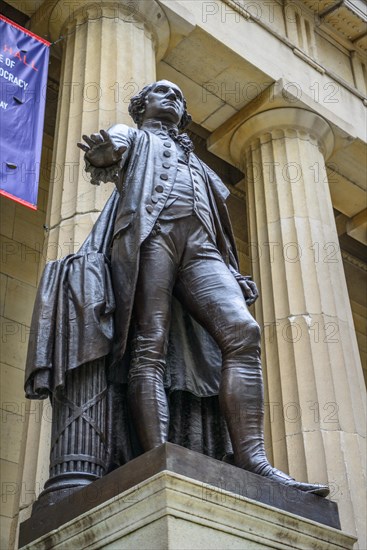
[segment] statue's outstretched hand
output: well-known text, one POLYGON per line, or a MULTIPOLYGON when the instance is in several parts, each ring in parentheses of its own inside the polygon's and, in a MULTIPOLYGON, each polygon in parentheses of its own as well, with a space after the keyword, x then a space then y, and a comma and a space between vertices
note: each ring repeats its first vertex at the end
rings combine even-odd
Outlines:
POLYGON ((244 276, 240 275, 236 277, 237 281, 240 286, 246 302, 248 306, 252 305, 257 299, 259 295, 257 287, 255 283, 250 276, 244 276))
POLYGON ((110 166, 118 162, 121 158, 126 149, 126 146, 117 146, 106 131, 100 129, 100 133, 95 133, 90 136, 84 135, 82 136, 85 143, 80 142, 76 145, 85 152, 85 157, 94 167, 105 167, 110 166))

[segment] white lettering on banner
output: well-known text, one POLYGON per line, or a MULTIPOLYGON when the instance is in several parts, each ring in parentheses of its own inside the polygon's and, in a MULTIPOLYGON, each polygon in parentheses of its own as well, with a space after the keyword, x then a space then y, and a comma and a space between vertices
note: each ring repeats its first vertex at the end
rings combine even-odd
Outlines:
POLYGON ((26 90, 29 84, 25 81, 16 77, 11 73, 7 71, 2 68, 0 68, 0 77, 2 77, 12 83, 26 90))
POLYGON ((0 101, 0 108, 5 109, 7 109, 8 103, 3 102, 5 101, 0 101))

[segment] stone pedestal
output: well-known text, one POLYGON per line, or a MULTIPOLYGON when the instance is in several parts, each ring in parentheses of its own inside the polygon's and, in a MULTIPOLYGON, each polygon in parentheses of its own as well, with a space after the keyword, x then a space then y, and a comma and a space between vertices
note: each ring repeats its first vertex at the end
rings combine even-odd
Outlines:
POLYGON ((282 549, 352 549, 355 539, 338 530, 339 520, 335 503, 319 497, 282 486, 256 475, 174 445, 166 444, 147 453, 76 493, 21 525, 20 547, 35 550, 62 548, 127 549, 208 549, 212 548, 255 549, 277 548, 282 549))

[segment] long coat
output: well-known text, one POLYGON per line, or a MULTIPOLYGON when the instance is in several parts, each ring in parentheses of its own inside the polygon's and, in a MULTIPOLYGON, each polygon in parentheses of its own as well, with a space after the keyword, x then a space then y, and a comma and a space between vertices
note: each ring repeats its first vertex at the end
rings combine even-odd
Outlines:
MULTIPOLYGON (((109 133, 118 146, 125 145, 127 149, 120 165, 96 171, 92 166, 86 166, 93 178, 103 181, 114 181, 118 190, 109 200, 96 225, 78 253, 48 265, 41 281, 31 327, 31 337, 26 368, 26 390, 29 397, 40 398, 62 386, 66 371, 110 353, 110 376, 113 381, 126 382, 128 367, 128 338, 139 266, 140 246, 151 232, 170 193, 176 177, 177 167, 177 149, 171 138, 163 140, 159 134, 118 124, 109 129, 109 133), (86 286, 97 291, 95 301, 86 290, 86 286), (109 259, 111 264, 113 295, 111 293, 109 259), (46 330, 49 344, 43 339, 46 330), (114 301, 116 305, 112 320, 114 301), (57 289, 52 294, 51 286, 57 289)), ((206 331, 198 325, 178 302, 174 300, 168 350, 166 384, 171 390, 186 390, 200 397, 217 396, 220 380, 221 354, 215 343, 206 331)), ((231 225, 225 202, 229 192, 218 176, 192 153, 189 166, 200 170, 205 180, 216 229, 218 249, 229 268, 237 270, 237 258, 231 225)))
MULTIPOLYGON (((177 150, 174 142, 163 133, 164 139, 160 139, 162 134, 144 130, 135 130, 123 125, 117 125, 108 130, 116 145, 124 145, 128 147, 129 160, 124 164, 125 174, 117 178, 121 196, 115 223, 111 260, 113 284, 116 302, 114 352, 114 363, 119 363, 125 353, 139 267, 139 253, 141 244, 151 232, 169 196, 176 178, 177 168, 177 150)), ((189 168, 200 170, 206 183, 215 225, 218 247, 226 264, 237 270, 237 259, 233 234, 229 217, 225 202, 229 192, 217 175, 193 154, 191 154, 189 168)), ((209 381, 213 374, 208 372, 207 377, 209 381)), ((198 389, 197 383, 190 386, 198 389)), ((176 310, 178 305, 174 304, 176 310)))

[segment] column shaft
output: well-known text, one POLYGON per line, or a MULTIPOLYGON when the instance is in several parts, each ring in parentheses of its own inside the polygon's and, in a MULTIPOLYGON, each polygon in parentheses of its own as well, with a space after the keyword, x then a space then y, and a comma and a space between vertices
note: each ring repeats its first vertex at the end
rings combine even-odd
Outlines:
POLYGON ((248 184, 248 204, 255 280, 260 282, 260 300, 256 310, 257 319, 263 324, 263 357, 266 374, 272 449, 275 465, 301 480, 312 482, 328 482, 331 486, 331 498, 339 503, 343 529, 350 530, 355 527, 363 548, 363 511, 365 503, 363 445, 364 419, 361 413, 364 409, 363 378, 326 174, 324 155, 330 146, 327 123, 313 113, 287 108, 256 115, 236 133, 237 144, 232 149, 239 148, 238 140, 242 140, 242 156, 248 184))
POLYGON ((109 127, 117 122, 131 124, 128 109, 130 98, 140 90, 142 86, 155 80, 155 42, 153 34, 140 19, 141 13, 120 9, 116 14, 116 3, 111 6, 102 4, 97 11, 95 5, 84 6, 74 13, 64 26, 61 33, 65 36, 54 152, 52 186, 48 214, 49 237, 47 260, 61 257, 78 249, 90 231, 113 188, 113 184, 91 185, 89 176, 84 171, 83 153, 75 146, 83 134, 90 134, 109 127))
MULTIPOLYGON (((84 0, 49 2, 49 9, 35 17, 32 29, 41 35, 48 35, 53 42, 62 37, 56 46, 62 55, 62 63, 47 220, 47 224, 50 229, 44 257, 50 260, 62 257, 77 250, 87 236, 113 189, 113 184, 91 185, 89 176, 84 172, 83 154, 76 145, 83 134, 90 134, 118 123, 133 124, 127 110, 129 101, 143 86, 155 80, 156 60, 162 58, 169 41, 169 25, 164 13, 154 0, 128 0, 89 2, 84 0)), ((67 407, 56 401, 51 428, 54 436, 51 455, 51 477, 45 489, 53 490, 65 472, 73 474, 80 472, 97 476, 103 473, 104 441, 95 447, 92 438, 98 439, 86 422, 79 417, 65 427, 62 422, 67 419, 67 407), (82 449, 83 455, 90 455, 87 460, 70 460, 82 449), (63 436, 69 429, 70 445, 63 436), (93 455, 94 447, 98 453, 93 455)), ((49 465, 49 436, 43 437, 50 423, 50 415, 42 417, 40 430, 29 429, 27 435, 27 449, 31 438, 34 446, 40 445, 34 468, 24 470, 22 481, 28 487, 35 487, 35 497, 42 491, 49 465)), ((74 374, 80 381, 80 395, 74 395, 73 381, 67 389, 75 406, 82 406, 89 390, 83 374, 87 367, 83 365, 74 374)), ((105 404, 101 398, 99 410, 94 404, 88 414, 103 436, 105 425, 105 404)), ((22 520, 30 513, 30 508, 23 510, 22 520)), ((104 388, 95 386, 96 395, 104 388)), ((93 383, 97 384, 98 377, 94 376, 93 383)), ((104 376, 100 368, 101 381, 104 376)))

